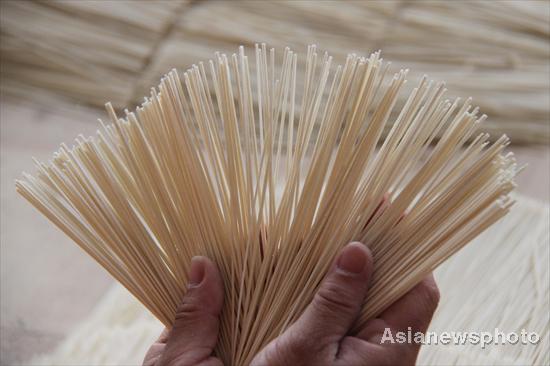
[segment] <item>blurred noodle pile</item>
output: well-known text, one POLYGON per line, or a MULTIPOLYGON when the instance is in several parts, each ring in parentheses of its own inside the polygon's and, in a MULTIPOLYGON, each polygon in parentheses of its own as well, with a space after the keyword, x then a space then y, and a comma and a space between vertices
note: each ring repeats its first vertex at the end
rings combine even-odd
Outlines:
POLYGON ((507 133, 515 143, 544 143, 550 137, 548 128, 550 76, 549 63, 550 3, 546 1, 453 1, 443 2, 383 1, 323 2, 307 1, 192 1, 184 0, 145 2, 123 1, 1 1, 1 11, 2 93, 39 99, 50 93, 61 95, 86 104, 101 106, 108 100, 117 108, 138 103, 164 72, 174 67, 187 69, 194 61, 210 57, 213 50, 231 51, 241 44, 248 46, 261 41, 279 49, 287 45, 296 50, 305 50, 307 44, 317 43, 321 49, 329 49, 339 64, 350 50, 362 56, 381 48, 385 57, 394 61, 394 68, 411 67, 410 87, 425 73, 435 80, 445 80, 455 95, 471 96, 490 117, 483 127, 487 132, 507 133))

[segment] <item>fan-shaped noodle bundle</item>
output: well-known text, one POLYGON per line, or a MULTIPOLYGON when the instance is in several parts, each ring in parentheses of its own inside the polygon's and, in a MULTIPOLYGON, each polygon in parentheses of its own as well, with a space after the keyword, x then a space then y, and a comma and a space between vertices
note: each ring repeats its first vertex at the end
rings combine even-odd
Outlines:
POLYGON ((17 190, 115 277, 166 325, 171 324, 180 299, 184 296, 188 265, 193 255, 206 255, 216 262, 224 278, 225 296, 217 354, 228 364, 246 364, 260 349, 289 326, 306 308, 338 250, 351 240, 361 241, 372 250, 375 262, 373 282, 356 328, 383 310, 464 245, 508 212, 513 202, 508 196, 518 169, 512 154, 503 152, 509 141, 505 135, 491 144, 487 134, 474 135, 478 124, 485 119, 469 102, 444 100, 444 86, 422 79, 401 108, 395 108, 396 98, 405 81, 406 69, 390 77, 378 51, 367 58, 349 55, 344 65, 335 67, 327 54, 320 56, 313 45, 307 49, 303 90, 296 90, 298 55, 286 48, 280 65, 275 66, 275 51, 256 46, 254 73, 243 48, 230 57, 217 53, 213 61, 197 64, 181 75, 173 69, 138 109, 119 118, 108 104, 110 120, 95 137, 78 137, 73 148, 63 144, 50 163, 37 163, 39 173, 16 182, 17 190), (383 142, 380 138, 385 127, 391 128, 383 142))

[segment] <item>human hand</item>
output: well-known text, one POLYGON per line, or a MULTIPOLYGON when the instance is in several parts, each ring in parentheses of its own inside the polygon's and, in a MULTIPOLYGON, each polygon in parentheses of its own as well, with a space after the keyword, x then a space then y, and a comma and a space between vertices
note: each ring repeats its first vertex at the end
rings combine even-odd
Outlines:
POLYGON ((188 290, 177 310, 173 326, 170 330, 166 329, 159 338, 150 348, 145 357, 143 366, 223 366, 221 360, 212 356, 213 350, 217 342, 219 323, 219 315, 221 311, 223 302, 223 292, 222 281, 217 267, 206 257, 194 257, 191 263, 188 290))
POLYGON ((350 243, 342 250, 320 287, 313 300, 304 313, 292 326, 266 346, 252 361, 252 366, 305 365, 414 365, 421 345, 413 343, 381 343, 385 328, 390 328, 392 335, 399 331, 406 332, 410 326, 413 333, 426 331, 439 301, 439 293, 434 280, 431 275, 383 312, 378 318, 370 320, 356 336, 347 335, 360 313, 361 306, 366 296, 373 266, 371 254, 362 243, 350 243))
MULTIPOLYGON (((252 366, 275 365, 414 365, 420 346, 416 344, 380 344, 384 329, 389 328, 393 334, 411 327, 413 332, 425 332, 437 305, 439 294, 432 276, 427 278, 376 318, 368 322, 357 336, 347 335, 357 317, 366 294, 372 271, 372 258, 365 246, 359 243, 352 243, 344 248, 326 277, 313 301, 300 318, 286 331, 266 346, 252 361, 252 366)), ((219 316, 223 300, 223 290, 220 276, 214 264, 205 257, 195 257, 191 265, 189 290, 179 308, 174 326, 171 331, 165 330, 159 339, 150 349, 145 357, 144 366, 163 366, 190 365, 216 366, 223 365, 219 359, 211 356, 218 336, 219 316)))

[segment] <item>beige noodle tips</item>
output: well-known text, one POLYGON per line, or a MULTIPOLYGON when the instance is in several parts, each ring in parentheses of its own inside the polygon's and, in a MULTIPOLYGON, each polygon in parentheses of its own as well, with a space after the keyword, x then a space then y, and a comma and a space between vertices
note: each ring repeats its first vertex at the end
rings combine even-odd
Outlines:
POLYGON ((333 67, 331 57, 310 46, 304 61, 287 48, 278 63, 274 51, 257 45, 252 66, 242 47, 231 57, 217 53, 213 61, 195 65, 181 75, 173 69, 138 109, 119 118, 108 104, 107 109, 113 123, 104 125, 95 137, 78 137, 74 147, 62 146, 49 164, 37 163, 38 173, 16 182, 17 190, 104 267, 166 325, 171 324, 179 300, 184 296, 188 266, 193 255, 207 255, 217 263, 224 279, 226 295, 217 354, 228 364, 247 364, 260 349, 289 326, 304 310, 339 249, 351 240, 360 240, 371 248, 375 259, 374 281, 357 327, 377 314, 424 278, 429 272, 508 212, 513 202, 509 197, 518 168, 512 154, 502 152, 509 142, 505 135, 490 144, 488 134, 476 134, 476 127, 484 118, 469 102, 444 100, 444 86, 422 79, 401 108, 394 106, 408 71, 404 70, 388 77, 388 64, 383 63, 378 52, 367 58, 349 55, 344 65, 333 67), (297 63, 305 62, 304 89, 296 89, 297 63), (386 139, 381 142, 383 128, 390 128, 386 139))

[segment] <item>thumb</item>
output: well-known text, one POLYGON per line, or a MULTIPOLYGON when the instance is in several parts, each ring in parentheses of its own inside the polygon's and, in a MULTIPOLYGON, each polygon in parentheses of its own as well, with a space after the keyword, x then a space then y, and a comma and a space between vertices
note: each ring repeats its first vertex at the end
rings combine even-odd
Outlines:
POLYGON ((313 300, 295 325, 308 335, 317 338, 321 335, 327 337, 326 341, 339 340, 346 335, 359 314, 363 302, 366 296, 372 271, 372 257, 368 248, 363 243, 355 242, 349 244, 343 248, 326 276, 313 300))
POLYGON ((206 257, 197 256, 192 258, 189 274, 188 290, 177 309, 174 323, 169 335, 161 360, 160 365, 176 364, 181 365, 195 364, 205 360, 211 356, 217 341, 219 325, 219 317, 223 303, 223 287, 221 278, 217 267, 206 257))

